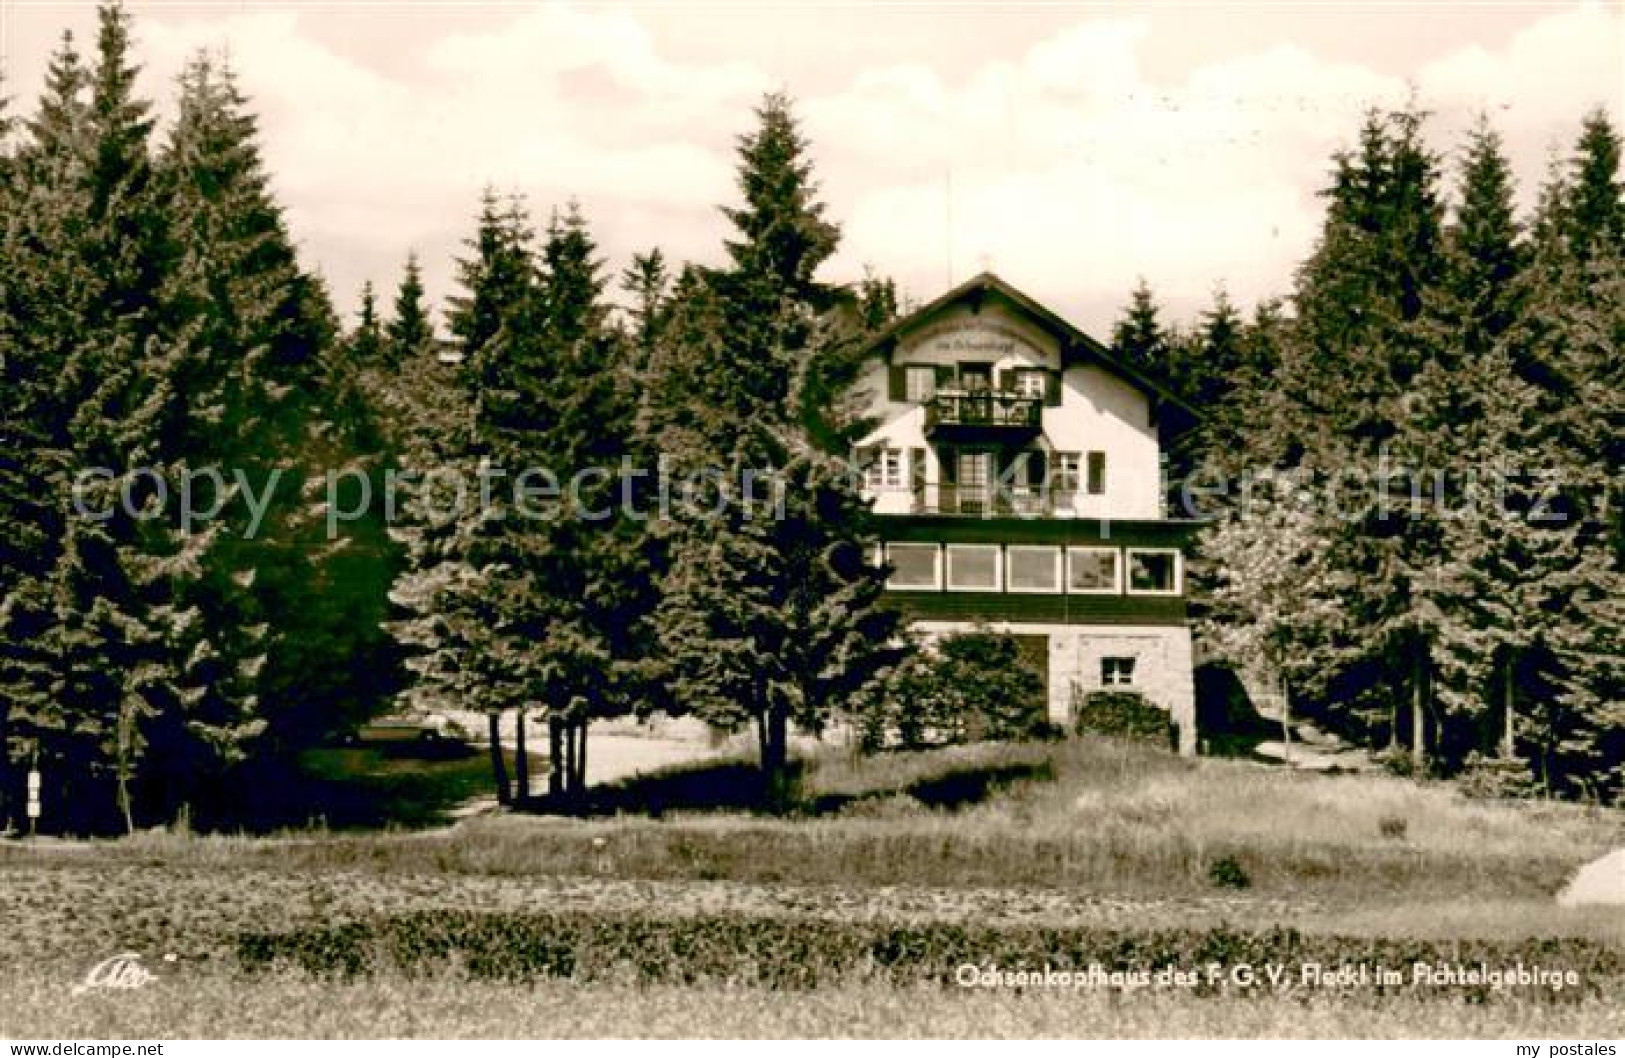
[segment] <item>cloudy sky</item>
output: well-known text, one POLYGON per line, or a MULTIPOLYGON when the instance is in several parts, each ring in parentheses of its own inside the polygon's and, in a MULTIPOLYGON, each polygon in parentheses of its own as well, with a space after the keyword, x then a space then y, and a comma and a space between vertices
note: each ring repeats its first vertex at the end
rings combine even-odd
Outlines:
MULTIPOLYGON (((670 257, 715 262, 726 227, 715 206, 733 200, 733 144, 763 92, 783 88, 797 98, 832 215, 844 226, 843 249, 824 277, 851 280, 870 264, 922 301, 987 266, 1096 333, 1105 332, 1137 276, 1145 276, 1178 318, 1193 315, 1221 282, 1243 306, 1283 289, 1314 236, 1331 152, 1352 140, 1365 107, 1400 104, 1413 92, 1430 112, 1434 145, 1452 159, 1474 114, 1487 111, 1506 137, 1527 202, 1555 153, 1567 153, 1583 111, 1600 104, 1625 120, 1625 7, 1618 3, 1147 4, 1045 3, 761 4, 666 2, 564 5, 508 2, 180 2, 132 3, 147 93, 167 116, 173 78, 189 53, 203 46, 228 53, 262 120, 265 153, 296 238, 349 312, 364 278, 392 291, 409 248, 422 254, 432 295, 443 295, 484 184, 527 195, 538 218, 571 196, 583 203, 614 270, 633 252, 658 244, 670 257)), ((92 4, 0 0, 0 52, 13 109, 31 113, 49 51, 65 27, 91 40, 92 4)))

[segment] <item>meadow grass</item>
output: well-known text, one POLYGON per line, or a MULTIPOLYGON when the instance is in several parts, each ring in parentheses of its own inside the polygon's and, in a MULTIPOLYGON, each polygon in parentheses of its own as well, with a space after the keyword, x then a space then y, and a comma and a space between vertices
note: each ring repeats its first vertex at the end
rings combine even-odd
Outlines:
MULTIPOLYGON (((1625 813, 1565 804, 1471 801, 1444 783, 1421 784, 1379 776, 1323 776, 1237 762, 1180 759, 1143 746, 1088 739, 1054 744, 989 746, 865 759, 834 751, 807 762, 801 785, 804 818, 778 819, 742 812, 669 812, 659 820, 633 815, 582 820, 509 814, 476 819, 450 830, 353 835, 313 832, 272 839, 149 833, 95 847, 97 861, 512 875, 583 874, 638 878, 874 886, 1062 888, 1165 898, 1208 895, 1214 862, 1232 858, 1255 895, 1358 908, 1457 900, 1547 902, 1576 867, 1625 842, 1625 813), (929 807, 930 796, 957 807, 929 807)), ((28 861, 43 854, 13 847, 0 853, 0 864, 28 861)))
POLYGON ((966 990, 951 986, 909 988, 846 986, 796 992, 718 985, 689 986, 581 985, 565 981, 508 983, 474 980, 452 973, 427 978, 387 975, 336 981, 289 972, 266 977, 217 972, 180 981, 159 981, 139 991, 72 996, 62 984, 36 975, 0 975, 0 1037, 26 1039, 77 1038, 625 1038, 629 1037, 1132 1038, 1618 1038, 1625 1035, 1625 1006, 1599 999, 1563 1005, 1507 1003, 1485 1005, 1418 997, 1342 1000, 1313 996, 1207 999, 1176 993, 1120 995, 1108 992, 966 990))
MULTIPOLYGON (((1620 1034, 1619 1010, 1594 1000, 1550 1006, 1511 1000, 1478 1007, 1437 996, 1372 999, 1280 997, 1242 1002, 1185 995, 1013 994, 849 983, 788 994, 762 988, 544 981, 527 984, 402 980, 389 972, 321 986, 296 974, 238 975, 233 940, 244 932, 305 929, 373 914, 440 911, 759 915, 840 921, 988 923, 1140 930, 1290 927, 1309 934, 1446 942, 1575 939, 1625 952, 1625 912, 1555 907, 1552 896, 1575 867, 1625 842, 1625 815, 1578 805, 1470 801, 1449 785, 1375 776, 1324 776, 1219 760, 1183 760, 1144 746, 1085 739, 861 758, 832 749, 803 762, 799 814, 781 819, 742 810, 668 810, 659 820, 632 814, 580 819, 499 813, 438 830, 343 833, 314 829, 263 837, 150 832, 115 841, 62 844, 0 843, 0 1010, 26 1020, 0 1026, 9 1035, 670 1035, 1346 1035, 1535 1036, 1620 1034), (64 988, 92 962, 116 950, 177 951, 191 987, 67 1001, 64 988), (1248 887, 1216 889, 1212 866, 1231 859, 1248 887), (684 1021, 696 1008, 708 1011, 703 1025, 684 1021)), ((698 788, 741 763, 708 763, 709 777, 677 774, 622 785, 620 793, 698 788)))

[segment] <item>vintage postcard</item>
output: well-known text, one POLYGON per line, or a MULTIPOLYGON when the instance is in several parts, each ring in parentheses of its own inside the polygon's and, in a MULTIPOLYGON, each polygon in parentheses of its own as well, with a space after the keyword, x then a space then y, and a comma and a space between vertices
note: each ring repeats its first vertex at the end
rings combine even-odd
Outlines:
POLYGON ((1518 1058, 1618 1057, 1625 1025, 1625 14, 1620 2, 554 2, 506 0, 0 0, 0 1036, 12 1055, 181 1055, 296 1039, 534 1054, 535 1039, 1083 1039, 1142 1054, 1157 1040, 1409 1040, 1518 1058))

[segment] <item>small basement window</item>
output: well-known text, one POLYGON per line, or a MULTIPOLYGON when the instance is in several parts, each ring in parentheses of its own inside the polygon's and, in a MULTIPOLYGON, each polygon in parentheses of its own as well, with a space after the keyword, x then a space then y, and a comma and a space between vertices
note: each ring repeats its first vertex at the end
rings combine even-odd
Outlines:
POLYGON ((1007 589, 1013 592, 1030 592, 1055 593, 1061 591, 1061 549, 1057 547, 1025 545, 1012 545, 1007 548, 1007 589))
POLYGON ((893 569, 886 584, 889 589, 912 590, 941 590, 941 558, 939 545, 922 543, 888 543, 885 548, 886 560, 893 569))
POLYGON ((947 584, 950 591, 987 591, 996 592, 1001 590, 1000 561, 1002 548, 998 545, 966 544, 950 544, 946 546, 947 556, 947 584))
POLYGON ((1137 550, 1131 549, 1128 554, 1129 586, 1130 593, 1175 595, 1180 592, 1180 553, 1176 550, 1137 550))
POLYGON ((1101 684, 1105 687, 1125 687, 1134 685, 1135 657, 1103 657, 1101 661, 1101 684))

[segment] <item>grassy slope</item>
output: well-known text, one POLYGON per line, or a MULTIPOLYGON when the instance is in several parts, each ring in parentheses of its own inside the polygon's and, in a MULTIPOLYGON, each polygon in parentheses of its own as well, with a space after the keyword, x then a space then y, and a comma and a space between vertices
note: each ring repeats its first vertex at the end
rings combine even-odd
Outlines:
MULTIPOLYGON (((617 817, 584 822, 507 816, 479 820, 451 831, 264 839, 151 835, 69 851, 0 848, 0 966, 29 968, 0 982, 0 1010, 26 1010, 44 987, 43 1016, 86 1025, 56 994, 92 961, 121 948, 182 953, 181 972, 199 988, 237 997, 198 1008, 233 1012, 219 1031, 393 1034, 401 1022, 384 1019, 403 983, 385 978, 343 985, 350 999, 327 1008, 323 985, 295 977, 238 981, 224 940, 235 931, 319 923, 359 912, 418 908, 727 911, 821 917, 1151 926, 1287 924, 1308 931, 1423 938, 1583 936, 1625 949, 1625 914, 1556 909, 1550 896, 1573 868, 1625 840, 1620 814, 1559 805, 1480 804, 1463 800, 1448 787, 1369 777, 1321 777, 1216 761, 1183 761, 1133 746, 1092 741, 1049 746, 987 747, 861 762, 833 754, 810 765, 803 792, 811 819, 771 820, 737 812, 683 813, 704 781, 667 778, 620 791, 625 799, 664 798, 665 820, 617 817), (1207 871, 1219 856, 1233 856, 1253 881, 1248 890, 1216 890, 1207 871)), ((1555 1011, 1504 1004, 1475 1016, 1441 1000, 1357 1004, 1237 1003, 1163 997, 1110 1006, 1097 997, 970 995, 948 988, 925 997, 847 990, 775 998, 744 990, 710 1031, 836 1033, 890 1006, 907 1011, 898 1032, 1257 1034, 1276 1017, 1279 1031, 1309 1034, 1618 1034, 1618 1017, 1590 1004, 1555 1011)), ((660 986, 577 1008, 566 983, 524 990, 537 1019, 513 1024, 490 1012, 513 1004, 459 1004, 457 988, 428 982, 420 996, 453 1033, 658 1032, 684 1009, 683 990, 660 986)), ((154 990, 86 1007, 112 1035, 119 1018, 187 1018, 154 990)), ((0 1030, 39 1036, 54 1020, 5 1025, 0 1030)))

